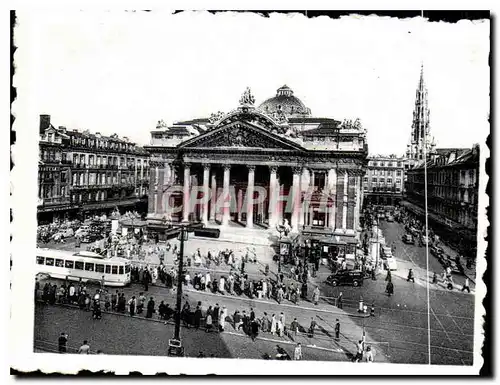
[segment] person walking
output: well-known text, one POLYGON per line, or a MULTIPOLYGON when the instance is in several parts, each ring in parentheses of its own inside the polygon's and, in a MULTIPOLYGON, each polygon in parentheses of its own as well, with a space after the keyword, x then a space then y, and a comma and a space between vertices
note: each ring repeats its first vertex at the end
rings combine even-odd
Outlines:
POLYGON ((337 307, 340 309, 344 308, 343 307, 343 293, 341 292, 340 291, 339 296, 337 300, 337 307))
POLYGON ((139 295, 137 306, 137 314, 142 314, 146 300, 146 297, 145 297, 143 292, 140 292, 139 295))
POLYGON ((250 324, 250 327, 251 337, 254 342, 257 337, 259 332, 259 324, 257 319, 253 319, 250 324))
POLYGON ((409 270, 407 278, 407 282, 412 281, 414 283, 415 283, 414 274, 412 269, 409 269, 409 270))
POLYGON ((314 336, 314 332, 317 324, 314 318, 315 317, 311 317, 311 321, 309 329, 309 333, 310 337, 312 337, 314 336))
POLYGON ((361 340, 359 340, 357 346, 357 351, 356 355, 354 359, 354 362, 360 362, 363 358, 363 341, 361 340))
POLYGON ((271 318, 271 326, 270 330, 271 334, 275 334, 277 330, 277 321, 274 313, 271 318))
POLYGON ((82 345, 80 347, 78 351, 78 354, 90 354, 90 347, 87 340, 84 340, 82 345))
POLYGON ((155 303, 152 296, 150 299, 147 305, 146 319, 147 318, 152 318, 153 313, 155 312, 155 303))
POLYGON ((218 323, 219 319, 219 315, 220 311, 219 305, 220 304, 216 303, 214 308, 213 309, 213 321, 214 323, 218 323))
POLYGON ((67 347, 68 335, 64 332, 62 332, 58 339, 58 347, 59 353, 66 353, 67 351, 67 347))
POLYGON ((301 345, 302 344, 298 343, 295 348, 294 351, 294 360, 302 360, 302 354, 301 345))
POLYGON ((134 295, 129 301, 128 303, 130 316, 134 316, 135 315, 136 305, 136 298, 134 295))
POLYGON ((393 281, 388 281, 387 285, 386 286, 386 292, 390 298, 391 294, 392 296, 394 292, 394 286, 392 282, 393 281))
POLYGON ((222 332, 225 330, 225 322, 227 315, 227 309, 224 305, 222 308, 222 311, 220 312, 219 321, 219 327, 222 332))
POLYGON ((219 292, 222 294, 224 294, 225 290, 225 280, 224 276, 222 276, 219 281, 219 292))
POLYGON ((199 329, 202 316, 202 312, 201 311, 200 306, 197 306, 195 311, 194 314, 194 323, 195 329, 199 329))
POLYGON ((261 320, 261 326, 262 332, 269 332, 270 330, 270 325, 269 327, 270 322, 268 316, 266 312, 264 312, 264 314, 261 320))
POLYGON ((313 301, 315 305, 318 305, 320 295, 320 291, 318 286, 316 286, 313 292, 313 301))
POLYGON ((299 324, 296 317, 294 319, 291 324, 291 331, 294 335, 296 337, 298 333, 299 329, 299 324))
POLYGON ((365 357, 366 362, 369 363, 373 363, 373 352, 371 348, 371 346, 368 346, 366 350, 365 357))
POLYGON ((340 324, 339 319, 336 319, 335 330, 335 339, 338 341, 340 338, 340 324))
POLYGON ((461 291, 467 290, 468 293, 470 293, 469 280, 468 276, 465 281, 461 291))
POLYGON ((205 332, 209 333, 211 331, 213 322, 212 319, 212 315, 211 313, 207 313, 207 315, 205 325, 205 332))

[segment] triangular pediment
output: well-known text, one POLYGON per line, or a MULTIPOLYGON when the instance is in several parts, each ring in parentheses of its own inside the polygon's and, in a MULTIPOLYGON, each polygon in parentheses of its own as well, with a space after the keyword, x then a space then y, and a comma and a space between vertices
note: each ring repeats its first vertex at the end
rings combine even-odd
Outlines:
POLYGON ((235 148, 260 149, 298 151, 306 151, 302 146, 286 138, 282 137, 267 130, 256 126, 250 123, 242 121, 236 121, 226 125, 220 126, 212 130, 190 139, 178 145, 178 148, 221 148, 228 149, 235 148))

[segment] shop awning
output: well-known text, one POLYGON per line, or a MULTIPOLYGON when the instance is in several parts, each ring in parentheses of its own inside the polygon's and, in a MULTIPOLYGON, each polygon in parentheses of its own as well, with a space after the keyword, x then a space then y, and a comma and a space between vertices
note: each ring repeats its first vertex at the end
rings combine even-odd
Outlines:
POLYGON ((147 224, 147 222, 143 220, 139 219, 135 219, 127 218, 125 219, 119 221, 119 222, 122 226, 127 227, 145 227, 147 224))

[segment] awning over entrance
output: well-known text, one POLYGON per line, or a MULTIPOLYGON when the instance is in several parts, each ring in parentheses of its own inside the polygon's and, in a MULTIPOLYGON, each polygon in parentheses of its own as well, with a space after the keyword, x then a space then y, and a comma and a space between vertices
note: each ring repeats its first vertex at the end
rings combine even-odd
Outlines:
POLYGON ((326 245, 346 245, 350 244, 354 245, 358 243, 358 242, 354 236, 333 235, 329 236, 313 235, 301 235, 301 243, 307 240, 314 241, 322 243, 326 245))

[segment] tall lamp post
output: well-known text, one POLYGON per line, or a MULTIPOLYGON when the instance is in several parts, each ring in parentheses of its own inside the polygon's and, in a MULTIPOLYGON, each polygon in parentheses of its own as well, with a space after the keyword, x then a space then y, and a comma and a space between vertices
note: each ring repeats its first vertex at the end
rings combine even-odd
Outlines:
POLYGON ((182 287, 183 283, 181 278, 183 273, 184 242, 188 239, 188 233, 205 226, 201 223, 194 223, 192 224, 187 224, 173 225, 173 226, 177 232, 180 245, 178 267, 177 291, 176 302, 175 325, 174 334, 173 338, 169 340, 169 344, 168 355, 183 356, 184 349, 183 349, 180 336, 181 310, 182 302, 182 287))

